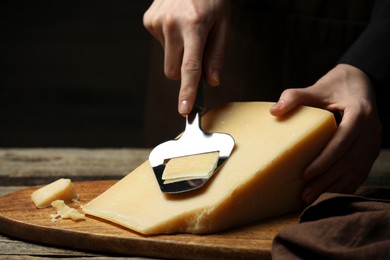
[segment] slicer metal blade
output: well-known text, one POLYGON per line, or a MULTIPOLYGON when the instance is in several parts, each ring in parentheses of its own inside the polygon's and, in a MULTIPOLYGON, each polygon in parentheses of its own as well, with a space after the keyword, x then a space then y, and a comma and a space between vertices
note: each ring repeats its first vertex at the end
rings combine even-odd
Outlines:
POLYGON ((179 181, 171 183, 165 183, 162 177, 165 167, 165 161, 171 159, 179 157, 212 152, 218 152, 218 161, 213 173, 215 173, 230 155, 235 144, 234 138, 230 135, 225 133, 209 133, 201 130, 200 111, 194 111, 186 117, 186 127, 184 132, 178 139, 165 142, 155 147, 149 155, 149 161, 152 167, 161 190, 166 193, 180 193, 200 188, 211 178, 212 174, 206 178, 199 178, 179 181))
POLYGON ((220 167, 230 155, 235 145, 235 141, 233 137, 226 133, 209 133, 202 130, 201 123, 201 115, 204 110, 203 99, 203 85, 206 84, 203 76, 199 84, 194 108, 189 115, 186 116, 186 123, 185 130, 181 136, 178 139, 167 141, 155 147, 151 152, 149 156, 149 161, 152 167, 162 192, 169 193, 179 193, 197 189, 203 186, 220 167), (210 152, 218 152, 218 160, 216 167, 211 175, 205 178, 198 178, 185 180, 169 183, 165 183, 162 177, 166 165, 165 162, 170 159, 178 157, 200 154, 210 152))

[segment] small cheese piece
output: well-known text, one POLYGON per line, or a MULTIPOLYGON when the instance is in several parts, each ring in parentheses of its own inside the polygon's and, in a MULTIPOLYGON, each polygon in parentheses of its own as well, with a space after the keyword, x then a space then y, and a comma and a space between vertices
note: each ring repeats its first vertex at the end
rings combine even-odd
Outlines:
POLYGON ((201 178, 209 178, 212 174, 216 168, 218 162, 219 156, 219 152, 208 152, 210 153, 197 154, 193 155, 174 158, 170 159, 166 165, 163 173, 162 178, 165 184, 186 180, 189 180, 201 178))
POLYGON ((75 191, 72 183, 70 179, 61 178, 47 185, 42 187, 31 194, 31 198, 36 207, 39 208, 50 206, 51 202, 58 200, 70 201, 77 198, 78 196, 75 191))
POLYGON ((52 220, 58 217, 60 217, 64 219, 68 219, 69 218, 73 220, 74 221, 82 220, 85 219, 85 214, 81 213, 74 208, 72 208, 65 204, 66 203, 62 200, 56 200, 51 203, 52 207, 56 208, 57 212, 57 214, 55 214, 51 215, 52 219, 52 220))
POLYGON ((231 134, 235 139, 235 149, 218 172, 200 189, 185 193, 170 195, 161 192, 150 164, 146 162, 83 207, 85 213, 116 223, 143 234, 183 233, 211 233, 293 211, 302 207, 300 196, 304 183, 301 176, 304 169, 322 150, 334 133, 337 128, 333 113, 321 109, 303 106, 282 117, 274 117, 268 111, 274 103, 266 102, 244 102, 242 103, 229 103, 211 110, 202 117, 203 128, 209 132, 223 132, 231 134))

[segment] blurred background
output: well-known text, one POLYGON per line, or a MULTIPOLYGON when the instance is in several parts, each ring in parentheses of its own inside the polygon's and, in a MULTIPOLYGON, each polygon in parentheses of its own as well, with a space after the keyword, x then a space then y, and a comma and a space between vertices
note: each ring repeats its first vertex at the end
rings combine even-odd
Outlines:
MULTIPOLYGON (((174 137, 184 126, 184 119, 177 114, 177 97, 179 82, 167 80, 163 73, 163 52, 161 47, 143 27, 142 17, 152 1, 57 1, 31 2, 1 1, 0 9, 0 147, 152 147, 161 142, 174 137)), ((340 57, 360 34, 368 22, 373 0, 319 0, 315 1, 293 0, 232 0, 231 32, 223 70, 221 88, 206 88, 206 103, 209 108, 226 101, 277 101, 282 90, 289 87, 305 87, 312 84, 335 65, 340 57)))
POLYGON ((1 1, 0 6, 0 134, 0 147, 117 147, 126 146, 137 147, 142 145, 141 139, 143 124, 145 97, 150 61, 150 43, 152 39, 142 25, 142 15, 152 1, 24 1, 1 1))

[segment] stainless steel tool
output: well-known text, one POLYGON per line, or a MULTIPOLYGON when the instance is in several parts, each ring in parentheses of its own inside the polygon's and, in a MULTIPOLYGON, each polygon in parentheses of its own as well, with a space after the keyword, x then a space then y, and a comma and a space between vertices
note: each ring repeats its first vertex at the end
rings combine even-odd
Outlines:
POLYGON ((203 75, 198 87, 196 99, 194 107, 191 113, 186 116, 186 123, 185 130, 178 139, 168 141, 158 145, 151 152, 149 156, 149 161, 152 167, 162 192, 167 193, 178 193, 190 191, 202 187, 220 167, 230 155, 235 143, 234 139, 231 135, 224 133, 209 133, 202 130, 201 125, 201 116, 204 111, 203 96, 203 88, 206 83, 204 77, 203 75), (170 159, 185 156, 200 154, 211 152, 218 152, 219 154, 217 165, 212 174, 208 177, 177 181, 172 183, 164 183, 162 177, 165 167, 165 162, 170 159))

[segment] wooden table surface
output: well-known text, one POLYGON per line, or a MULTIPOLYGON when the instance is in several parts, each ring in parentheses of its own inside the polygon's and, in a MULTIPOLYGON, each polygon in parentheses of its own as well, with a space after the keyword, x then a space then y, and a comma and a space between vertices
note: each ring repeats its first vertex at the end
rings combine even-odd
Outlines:
MULTIPOLYGON (((9 149, 2 148, 0 151, 0 197, 28 186, 37 185, 43 185, 51 182, 61 177, 65 177, 70 178, 74 181, 93 180, 112 180, 121 178, 130 172, 147 159, 150 149, 72 149, 68 148, 16 149, 11 148, 9 149)), ((90 259, 94 258, 105 259, 118 258, 118 256, 107 255, 89 252, 54 247, 41 245, 19 240, 0 234, 0 259, 20 259, 41 257, 48 258, 66 257, 67 259, 76 258, 81 258, 90 259)), ((390 150, 382 150, 372 169, 370 176, 363 186, 390 187, 390 150)), ((137 257, 123 257, 129 259, 146 259, 137 257)))

